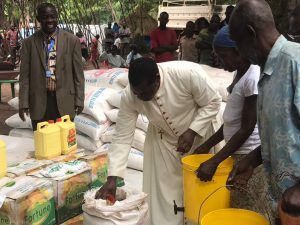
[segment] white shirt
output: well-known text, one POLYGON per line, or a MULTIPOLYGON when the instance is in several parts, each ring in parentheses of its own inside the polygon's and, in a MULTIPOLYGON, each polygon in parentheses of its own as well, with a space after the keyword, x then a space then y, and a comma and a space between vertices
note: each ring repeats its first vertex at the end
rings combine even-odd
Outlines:
MULTIPOLYGON (((223 116, 224 123, 223 132, 225 141, 228 142, 235 133, 241 128, 242 112, 244 104, 245 98, 254 95, 258 95, 258 91, 257 84, 259 80, 260 74, 260 67, 255 65, 251 65, 246 73, 240 79, 235 85, 233 89, 231 94, 229 94, 226 107, 223 116)), ((253 132, 247 140, 235 154, 246 154, 250 152, 260 145, 260 139, 259 137, 258 126, 256 125, 253 132)))

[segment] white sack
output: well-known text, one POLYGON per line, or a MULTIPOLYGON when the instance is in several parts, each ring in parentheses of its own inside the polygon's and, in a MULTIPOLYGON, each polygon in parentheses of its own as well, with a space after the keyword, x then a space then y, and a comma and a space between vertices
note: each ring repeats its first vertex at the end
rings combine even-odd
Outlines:
POLYGON ((115 91, 115 90, 107 88, 99 88, 88 86, 86 86, 85 93, 85 100, 83 113, 87 114, 91 116, 97 120, 99 124, 100 124, 104 123, 107 119, 105 114, 103 113, 110 110, 113 108, 108 104, 107 100, 108 96, 112 95, 115 91))
MULTIPOLYGON (((147 132, 147 130, 149 122, 148 118, 145 116, 140 114, 137 119, 136 126, 138 128, 146 132, 147 132)), ((106 112, 105 114, 108 118, 111 121, 115 123, 117 122, 118 112, 119 114, 119 109, 113 109, 111 110, 106 112)))
POLYGON ((15 128, 32 128, 32 125, 30 117, 25 114, 25 121, 22 121, 21 118, 20 118, 18 113, 17 113, 5 120, 5 124, 10 127, 15 128))
POLYGON ((107 119, 99 123, 90 116, 89 115, 81 114, 77 116, 76 116, 74 120, 76 127, 77 130, 93 139, 94 140, 99 140, 103 132, 111 125, 111 121, 107 119))
POLYGON ((78 133, 77 134, 77 142, 78 146, 84 149, 91 151, 97 151, 103 144, 104 143, 100 140, 94 140, 92 139, 88 136, 84 134, 78 133))
POLYGON ((130 168, 141 171, 143 171, 143 165, 144 153, 133 148, 131 148, 128 159, 128 162, 127 167, 130 168))
POLYGON ((110 96, 109 96, 107 100, 110 105, 117 108, 120 108, 121 100, 122 96, 124 92, 124 90, 120 90, 122 91, 118 91, 117 93, 113 94, 110 96))
POLYGON ((4 135, 0 135, 0 140, 4 141, 6 145, 7 159, 8 166, 9 165, 19 163, 27 159, 35 157, 34 156, 34 143, 33 139, 27 138, 13 137, 4 135))
MULTIPOLYGON (((140 129, 135 129, 134 140, 133 139, 132 147, 141 151, 143 151, 144 147, 145 137, 146 139, 146 133, 140 129)), ((107 129, 101 136, 101 140, 105 143, 111 143, 113 138, 113 136, 115 132, 116 125, 114 123, 111 127, 107 128, 107 129)))
POLYGON ((232 83, 234 75, 234 72, 229 72, 222 69, 214 68, 207 65, 202 65, 201 63, 201 65, 204 70, 208 75, 213 82, 213 83, 221 96, 223 101, 227 101, 228 91, 227 92, 227 87, 232 83))
POLYGON ((29 138, 33 139, 34 138, 34 134, 32 129, 21 129, 15 128, 11 130, 10 129, 9 136, 16 137, 20 137, 29 138))
POLYGON ((14 108, 14 109, 18 110, 19 108, 19 98, 17 97, 14 98, 8 101, 8 104, 14 108))
POLYGON ((109 148, 110 144, 108 143, 106 143, 102 145, 99 149, 95 151, 95 153, 106 152, 110 149, 109 148))
POLYGON ((89 70, 84 72, 85 80, 86 85, 89 85, 97 87, 104 87, 111 88, 116 90, 120 90, 127 86, 128 82, 128 69, 122 68, 112 68, 114 69, 104 70, 103 69, 97 70, 89 70))
POLYGON ((127 195, 125 200, 121 201, 117 201, 113 206, 107 206, 106 201, 101 199, 96 200, 95 195, 98 189, 91 190, 86 193, 84 198, 86 203, 82 206, 84 213, 83 225, 149 225, 149 209, 146 200, 147 195, 145 193, 132 189, 127 188, 129 187, 123 187, 127 195))

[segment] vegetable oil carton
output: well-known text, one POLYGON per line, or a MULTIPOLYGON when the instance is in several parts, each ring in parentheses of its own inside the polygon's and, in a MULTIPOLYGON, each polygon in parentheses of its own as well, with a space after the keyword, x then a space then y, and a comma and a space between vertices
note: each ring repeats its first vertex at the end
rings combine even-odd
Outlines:
POLYGON ((68 154, 73 151, 77 149, 76 130, 74 121, 73 123, 68 115, 67 115, 57 119, 56 124, 60 129, 61 141, 61 146, 62 154, 68 154))
POLYGON ((0 204, 0 224, 3 225, 49 225, 56 225, 54 196, 52 183, 46 180, 30 177, 23 176, 12 179, 13 178, 6 178, 0 179, 0 195, 4 200, 2 208, 0 204))
POLYGON ((53 183, 55 196, 56 209, 57 221, 59 224, 64 222, 82 213, 82 206, 84 197, 84 193, 88 190, 91 183, 91 170, 89 166, 83 161, 75 160, 76 161, 64 162, 56 163, 41 170, 29 175, 39 177, 45 177, 53 183))
POLYGON ((81 158, 79 159, 85 161, 91 168, 91 180, 92 178, 91 188, 96 188, 100 187, 106 182, 108 173, 108 162, 107 153, 96 153, 89 155, 81 158))
POLYGON ((86 155, 86 153, 84 149, 77 149, 73 151, 68 154, 59 156, 51 159, 51 161, 56 162, 67 162, 76 160, 86 155))
POLYGON ((44 167, 53 163, 52 161, 48 160, 40 160, 32 159, 28 159, 18 164, 12 164, 8 166, 7 172, 7 176, 10 177, 14 178, 15 177, 29 174, 36 170, 39 170, 44 167))
POLYGON ((67 221, 60 225, 83 225, 83 215, 81 215, 83 214, 79 215, 67 221))

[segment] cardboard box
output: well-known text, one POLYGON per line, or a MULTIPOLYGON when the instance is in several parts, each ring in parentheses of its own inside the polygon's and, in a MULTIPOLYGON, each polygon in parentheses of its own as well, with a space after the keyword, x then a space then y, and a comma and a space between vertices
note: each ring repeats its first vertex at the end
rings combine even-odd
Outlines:
POLYGON ((12 164, 7 167, 7 177, 15 178, 16 177, 26 175, 47 166, 53 163, 52 161, 48 160, 39 160, 35 159, 31 158, 33 159, 28 159, 19 163, 15 164, 12 164))
POLYGON ((79 215, 67 221, 60 225, 83 225, 83 215, 81 215, 83 214, 79 215))
POLYGON ((0 224, 3 225, 37 225, 35 224, 44 225, 56 225, 54 196, 52 183, 46 180, 30 177, 23 176, 12 179, 13 178, 6 178, 0 179, 0 196, 5 198, 2 208, 0 204, 0 224))
POLYGON ((85 156, 86 154, 84 149, 77 149, 73 151, 66 155, 62 155, 51 159, 51 161, 56 162, 66 162, 75 160, 80 158, 81 157, 85 156))
POLYGON ((98 188, 100 187, 106 182, 108 173, 108 157, 106 152, 103 153, 97 153, 82 157, 82 158, 79 159, 82 160, 86 162, 91 168, 91 178, 92 182, 91 184, 91 188, 98 188))
MULTIPOLYGON (((91 183, 91 171, 90 167, 86 167, 86 168, 79 170, 75 173, 69 172, 64 175, 65 176, 54 178, 45 178, 53 183, 56 208, 57 221, 59 224, 64 222, 82 213, 82 206, 84 198, 84 193, 88 190, 91 183)), ((43 177, 39 171, 36 172, 29 175, 32 176, 40 178, 43 177)))

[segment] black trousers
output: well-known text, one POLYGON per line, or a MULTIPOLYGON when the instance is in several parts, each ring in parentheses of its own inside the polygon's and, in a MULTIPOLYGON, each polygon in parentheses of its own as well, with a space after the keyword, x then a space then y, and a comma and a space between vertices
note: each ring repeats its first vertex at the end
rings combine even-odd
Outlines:
POLYGON ((45 114, 41 120, 32 120, 32 127, 34 131, 37 129, 37 125, 40 121, 41 122, 52 120, 56 121, 56 119, 61 117, 61 116, 58 109, 57 105, 56 96, 56 92, 54 92, 48 91, 47 94, 46 110, 45 114))

